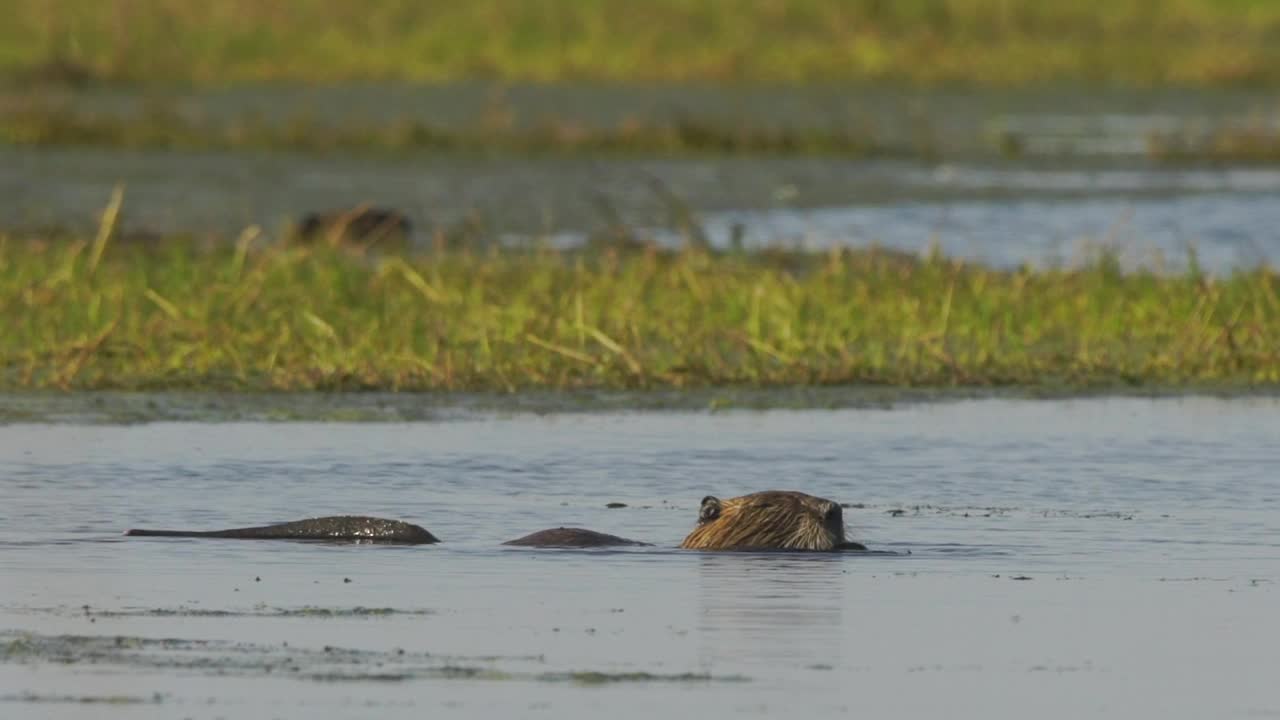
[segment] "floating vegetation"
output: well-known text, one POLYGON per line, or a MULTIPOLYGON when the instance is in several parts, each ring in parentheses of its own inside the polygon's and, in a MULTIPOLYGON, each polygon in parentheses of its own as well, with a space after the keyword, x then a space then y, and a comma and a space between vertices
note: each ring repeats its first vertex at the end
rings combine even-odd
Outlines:
POLYGON ((344 608, 305 607, 297 608, 271 608, 263 606, 248 610, 214 610, 184 607, 176 608, 132 609, 118 610, 99 610, 86 606, 80 610, 84 615, 101 618, 129 618, 138 617, 161 618, 173 617, 190 618, 235 618, 244 617, 267 618, 377 618, 396 616, 417 616, 432 615, 436 611, 425 609, 368 608, 364 607, 344 608))
MULTIPOLYGON (((917 504, 903 507, 892 507, 882 512, 893 517, 932 515, 966 518, 1006 518, 1014 516, 1027 516, 1045 518, 1066 518, 1088 520, 1100 519, 1105 520, 1132 520, 1138 515, 1138 511, 1075 511, 1069 510, 981 506, 940 506, 925 504, 917 504)), ((862 505, 862 508, 877 507, 862 505)))
POLYGON ((581 250, 442 250, 422 255, 365 253, 339 246, 253 246, 253 234, 203 250, 178 241, 144 246, 113 242, 108 224, 93 241, 0 238, 0 314, 12 320, 0 338, 0 389, 483 391, 663 389, 858 385, 939 388, 1275 387, 1280 384, 1280 276, 1267 266, 1219 277, 1203 274, 1191 257, 1190 270, 1174 275, 1145 270, 1125 273, 1111 255, 1077 268, 1000 270, 933 255, 925 258, 881 250, 718 252, 698 248, 672 252, 642 245, 581 250))
POLYGON ((1249 115, 1214 117, 1112 114, 1000 116, 989 120, 985 138, 991 149, 1007 157, 1078 158, 1086 157, 1141 158, 1168 165, 1207 163, 1272 163, 1280 161, 1280 124, 1274 112, 1255 111, 1249 115))
POLYGON ((1193 160, 1210 160, 1228 163, 1256 163, 1280 161, 1280 123, 1259 121, 1255 123, 1192 132, 1188 130, 1153 134, 1148 139, 1148 153, 1152 158, 1166 162, 1173 162, 1193 160))
MULTIPOLYGON (((326 646, 321 649, 276 645, 176 638, 159 639, 130 636, 56 635, 5 632, 0 633, 0 663, 35 665, 107 666, 137 670, 177 670, 221 676, 231 675, 260 676, 265 674, 321 682, 396 682, 426 679, 461 680, 501 680, 598 685, 618 683, 679 683, 746 682, 750 679, 741 675, 715 675, 704 673, 673 673, 581 671, 502 670, 495 663, 502 662, 545 664, 545 657, 496 657, 460 658, 403 650, 375 651, 326 646)), ((119 702, 160 702, 160 695, 153 700, 128 698, 119 702)), ((38 697, 12 696, 17 701, 36 702, 38 697)), ((95 702, 113 702, 106 698, 95 702)))
POLYGON ((0 702, 43 704, 123 705, 159 704, 165 701, 165 695, 157 693, 147 697, 139 696, 116 695, 108 696, 84 695, 66 695, 40 694, 29 692, 0 695, 0 702))
POLYGON ((646 672, 617 672, 579 671, 564 673, 544 673, 538 676, 539 680, 546 682, 561 682, 566 681, 581 685, 604 685, 618 683, 652 683, 656 682, 673 683, 743 682, 748 682, 750 678, 740 675, 714 676, 708 673, 690 673, 658 674, 646 672))

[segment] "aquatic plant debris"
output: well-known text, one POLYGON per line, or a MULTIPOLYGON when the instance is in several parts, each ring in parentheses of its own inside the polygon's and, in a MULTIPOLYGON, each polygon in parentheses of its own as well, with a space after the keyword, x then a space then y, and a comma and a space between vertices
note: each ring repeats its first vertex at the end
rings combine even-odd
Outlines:
POLYGON ((424 609, 368 608, 363 607, 345 608, 304 607, 300 608, 255 608, 251 610, 213 610, 187 607, 142 609, 100 610, 87 606, 82 609, 83 614, 104 618, 148 617, 221 618, 248 617, 277 618, 379 618, 395 616, 419 616, 436 614, 434 610, 424 609))
POLYGON ((0 695, 0 702, 6 702, 40 704, 47 703, 51 704, 112 705, 128 705, 159 704, 164 702, 166 698, 165 694, 158 693, 148 696, 112 695, 108 696, 90 695, 65 695, 43 694, 31 692, 0 695))
POLYGON ((165 671, 177 670, 221 676, 270 674, 320 682, 397 682, 423 679, 500 680, 598 685, 612 683, 665 683, 748 682, 750 678, 740 675, 715 675, 704 673, 655 673, 635 671, 609 672, 590 670, 552 671, 504 670, 496 665, 504 661, 546 663, 545 657, 453 657, 406 650, 373 651, 329 646, 320 649, 209 640, 123 636, 49 635, 0 630, 0 663, 102 666, 165 671))

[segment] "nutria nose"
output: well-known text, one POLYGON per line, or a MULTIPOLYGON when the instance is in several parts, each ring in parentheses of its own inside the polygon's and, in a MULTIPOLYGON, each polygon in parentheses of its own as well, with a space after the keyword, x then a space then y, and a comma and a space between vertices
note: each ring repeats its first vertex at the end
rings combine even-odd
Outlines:
POLYGON ((828 503, 824 511, 824 520, 829 522, 834 520, 838 520, 842 519, 842 511, 841 506, 837 503, 828 503))

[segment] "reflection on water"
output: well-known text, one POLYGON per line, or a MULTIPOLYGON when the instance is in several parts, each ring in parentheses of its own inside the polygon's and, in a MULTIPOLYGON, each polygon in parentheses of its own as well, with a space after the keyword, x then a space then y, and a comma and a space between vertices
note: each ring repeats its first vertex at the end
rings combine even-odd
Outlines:
POLYGON ((845 584, 842 575, 846 558, 840 555, 727 553, 703 555, 698 558, 700 663, 713 668, 727 662, 753 664, 750 658, 796 666, 840 666, 841 652, 845 584))
POLYGON ((766 245, 779 240, 810 249, 877 244, 914 253, 924 253, 935 247, 944 254, 1004 267, 1022 265, 1072 265, 1093 260, 1101 250, 1115 251, 1124 267, 1179 271, 1187 266, 1192 251, 1201 268, 1214 272, 1253 267, 1280 259, 1280 210, 1272 193, 1127 199, 1092 197, 1069 200, 1018 200, 896 204, 885 206, 709 214, 707 236, 726 245, 735 225, 744 227, 747 243, 766 245))

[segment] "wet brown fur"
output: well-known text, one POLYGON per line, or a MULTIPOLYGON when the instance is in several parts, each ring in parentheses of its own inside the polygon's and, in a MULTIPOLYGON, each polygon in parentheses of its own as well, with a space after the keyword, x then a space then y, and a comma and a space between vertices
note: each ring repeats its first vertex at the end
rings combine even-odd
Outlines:
POLYGON ((794 491, 767 491, 723 500, 708 495, 702 502, 698 524, 682 543, 681 548, 703 550, 801 550, 810 551, 865 550, 865 546, 845 540, 841 505, 833 501, 794 491))
POLYGON ((360 205, 352 209, 329 212, 317 212, 304 215, 296 228, 296 239, 306 242, 324 241, 337 245, 345 242, 390 244, 407 242, 412 234, 413 228, 409 218, 398 210, 360 205))

